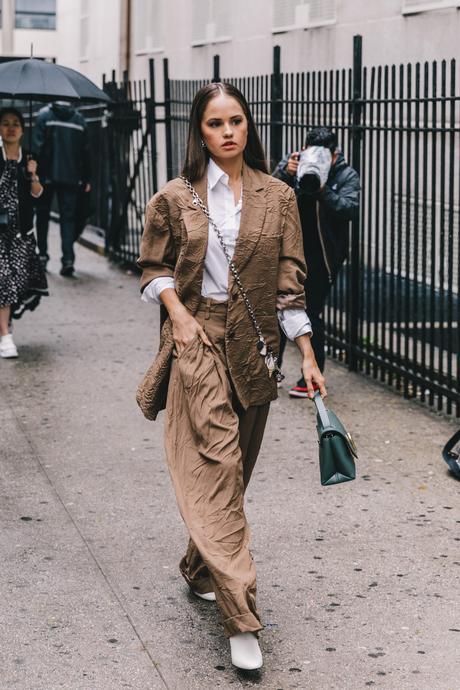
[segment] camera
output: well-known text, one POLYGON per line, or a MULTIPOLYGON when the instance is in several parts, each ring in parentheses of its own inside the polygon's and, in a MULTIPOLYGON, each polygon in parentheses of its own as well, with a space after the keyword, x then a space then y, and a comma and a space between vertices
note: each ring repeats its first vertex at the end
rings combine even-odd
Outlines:
POLYGON ((332 156, 331 152, 328 148, 321 146, 308 146, 300 155, 297 176, 300 188, 305 192, 313 194, 319 191, 326 183, 332 163, 332 156))

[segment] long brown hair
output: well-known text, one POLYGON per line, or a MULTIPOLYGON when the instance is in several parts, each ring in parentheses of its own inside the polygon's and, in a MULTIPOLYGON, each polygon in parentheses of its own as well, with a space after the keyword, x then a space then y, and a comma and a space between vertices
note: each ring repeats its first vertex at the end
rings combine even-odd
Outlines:
POLYGON ((190 116, 186 156, 182 174, 192 182, 202 178, 205 174, 210 155, 207 149, 201 145, 202 138, 201 129, 201 124, 206 106, 211 99, 223 94, 233 98, 240 104, 248 122, 248 134, 247 143, 243 153, 244 159, 249 167, 268 173, 265 153, 262 145, 248 104, 242 93, 232 84, 219 82, 208 84, 200 89, 196 94, 193 101, 190 116))

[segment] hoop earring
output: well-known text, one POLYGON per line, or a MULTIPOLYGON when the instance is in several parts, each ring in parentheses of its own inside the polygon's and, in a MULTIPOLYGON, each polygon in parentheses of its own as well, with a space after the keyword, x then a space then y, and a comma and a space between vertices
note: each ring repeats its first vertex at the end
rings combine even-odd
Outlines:
POLYGON ((201 146, 202 148, 206 148, 206 144, 202 138, 201 140, 201 146))

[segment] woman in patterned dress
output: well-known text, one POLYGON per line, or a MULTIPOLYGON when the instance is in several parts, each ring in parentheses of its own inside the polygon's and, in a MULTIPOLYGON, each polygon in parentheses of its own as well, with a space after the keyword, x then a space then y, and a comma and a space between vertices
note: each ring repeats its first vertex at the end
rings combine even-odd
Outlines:
POLYGON ((24 129, 24 120, 22 114, 14 108, 6 108, 0 111, 0 134, 3 144, 0 148, 0 357, 7 358, 17 357, 17 351, 11 331, 11 320, 20 318, 26 309, 35 310, 42 296, 48 295, 46 275, 38 257, 33 227, 34 198, 38 198, 43 190, 37 172, 37 163, 24 153, 20 144, 24 129))

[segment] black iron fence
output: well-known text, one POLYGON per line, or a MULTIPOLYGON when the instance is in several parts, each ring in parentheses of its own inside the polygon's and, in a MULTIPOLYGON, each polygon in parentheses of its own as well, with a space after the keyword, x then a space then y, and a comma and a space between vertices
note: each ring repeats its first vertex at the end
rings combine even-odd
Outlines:
MULTIPOLYGON (((336 129, 344 154, 361 176, 362 196, 360 219, 351 226, 349 259, 332 290, 326 312, 328 355, 345 362, 351 370, 361 371, 401 391, 405 397, 418 398, 433 407, 460 416, 459 371, 460 364, 459 301, 460 229, 460 94, 455 61, 398 66, 362 67, 361 37, 355 37, 353 67, 340 70, 289 74, 280 72, 280 48, 275 48, 272 75, 224 79, 237 85, 247 96, 272 166, 287 152, 301 149, 309 128, 326 123, 336 129)), ((178 174, 185 151, 188 116, 194 93, 206 80, 173 80, 169 76, 167 59, 163 63, 164 101, 155 102, 153 61, 150 63, 150 84, 106 84, 116 100, 115 110, 107 121, 105 137, 110 171, 109 197, 105 223, 108 250, 115 258, 132 263, 137 259, 144 206, 157 187, 156 167, 157 133, 162 130, 168 180, 178 174)), ((218 56, 214 58, 213 80, 220 80, 218 56)))

